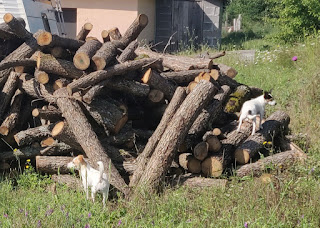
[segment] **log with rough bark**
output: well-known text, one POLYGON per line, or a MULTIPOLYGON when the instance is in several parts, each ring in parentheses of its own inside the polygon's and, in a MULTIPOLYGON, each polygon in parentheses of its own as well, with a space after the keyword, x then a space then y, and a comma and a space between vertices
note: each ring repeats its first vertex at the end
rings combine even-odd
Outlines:
POLYGON ((241 85, 236 88, 236 90, 230 96, 230 97, 225 107, 225 111, 229 113, 233 113, 238 112, 240 111, 243 104, 246 101, 251 98, 250 97, 251 93, 250 94, 250 89, 248 86, 244 85, 241 85))
POLYGON ((41 140, 40 145, 42 147, 47 147, 53 145, 55 143, 55 139, 54 138, 50 136, 51 137, 44 138, 46 139, 41 140))
POLYGON ((9 160, 7 161, 18 159, 34 158, 35 156, 40 155, 41 146, 36 146, 30 145, 32 146, 21 147, 23 148, 16 149, 9 151, 2 151, 0 154, 0 160, 5 160, 3 161, 9 160))
POLYGON ((0 134, 5 135, 5 136, 9 134, 10 131, 14 129, 15 125, 16 126, 19 119, 20 112, 22 100, 23 100, 23 96, 24 96, 20 90, 17 90, 14 96, 13 101, 8 114, 4 121, 2 123, 0 127, 0 134))
POLYGON ((130 182, 130 186, 135 186, 139 181, 141 177, 149 159, 152 155, 153 151, 157 148, 158 143, 175 113, 186 97, 186 92, 184 88, 180 87, 178 87, 175 92, 175 93, 168 106, 158 126, 152 135, 149 139, 142 153, 138 156, 137 161, 138 161, 137 166, 137 168, 133 175, 130 182))
POLYGON ((59 155, 59 156, 63 155, 70 154, 70 152, 72 152, 76 150, 69 145, 65 143, 55 140, 51 145, 41 150, 40 153, 43 156, 54 156, 59 155))
POLYGON ((72 53, 67 49, 63 48, 59 46, 56 46, 50 49, 50 54, 56 58, 61 59, 69 60, 72 59, 72 53))
POLYGON ((51 131, 54 125, 50 124, 52 125, 45 125, 37 127, 31 128, 21 131, 14 135, 14 138, 16 142, 19 146, 27 145, 39 140, 43 139, 49 136, 51 136, 51 131))
POLYGON ((90 105, 83 104, 95 121, 104 128, 104 129, 108 136, 110 131, 113 134, 117 134, 125 124, 127 122, 128 118, 127 112, 116 105, 104 99, 96 99, 92 101, 90 105))
POLYGON ((107 79, 115 75, 122 75, 130 71, 132 71, 140 69, 146 67, 150 64, 157 62, 157 60, 149 58, 144 59, 131 61, 115 65, 106 69, 107 70, 102 70, 96 71, 82 77, 75 81, 67 85, 68 92, 71 96, 73 93, 92 86, 97 84, 102 81, 107 79))
POLYGON ((104 43, 107 42, 111 41, 110 40, 110 35, 108 30, 102 30, 101 35, 102 38, 104 43))
POLYGON ((145 73, 143 77, 142 78, 142 82, 149 85, 151 88, 160 90, 161 91, 162 91, 167 99, 171 100, 175 91, 177 87, 169 82, 166 78, 163 77, 155 71, 153 71, 150 67, 145 73))
POLYGON ((119 41, 114 40, 116 41, 107 42, 102 45, 100 49, 96 51, 96 52, 92 58, 92 60, 94 63, 97 70, 102 70, 107 66, 109 66, 115 63, 115 59, 118 53, 118 48, 124 48, 122 43, 119 41))
POLYGON ((124 47, 128 46, 131 42, 137 39, 139 35, 146 26, 147 26, 148 22, 148 17, 144 14, 139 14, 123 35, 121 39, 119 40, 123 43, 124 47))
POLYGON ((10 59, 12 60, 2 61, 1 60, 0 66, 0 70, 4 70, 11 67, 23 66, 34 67, 36 66, 36 61, 31 59, 10 59))
POLYGON ((206 131, 210 129, 213 121, 218 118, 221 112, 222 112, 223 106, 231 91, 230 92, 230 87, 226 86, 222 86, 218 93, 213 97, 213 101, 206 107, 205 107, 197 118, 194 122, 189 130, 188 134, 186 137, 185 142, 188 148, 192 147, 196 141, 197 141, 203 136, 206 131))
POLYGON ((185 186, 195 188, 210 188, 214 187, 219 188, 226 188, 228 181, 229 180, 223 179, 219 179, 207 178, 196 176, 192 174, 187 174, 176 177, 172 180, 170 180, 170 183, 174 186, 178 185, 179 186, 185 186))
POLYGON ((45 84, 49 82, 49 75, 44 71, 40 71, 42 70, 35 69, 34 76, 37 81, 42 84, 45 84))
POLYGON ((91 30, 92 30, 93 26, 91 23, 88 22, 84 24, 79 32, 76 37, 77 40, 81 40, 84 41, 91 30))
POLYGON ((249 162, 251 158, 258 154, 258 151, 263 148, 263 142, 270 141, 275 137, 286 130, 290 121, 290 117, 286 113, 282 111, 277 111, 267 118, 266 122, 262 124, 263 129, 260 130, 253 135, 252 135, 241 145, 236 149, 235 154, 235 158, 238 164, 245 164, 249 162))
POLYGON ((269 169, 271 168, 283 170, 291 167, 295 164, 298 163, 302 163, 307 159, 307 155, 305 153, 298 150, 288 150, 290 151, 281 152, 261 159, 254 163, 248 164, 242 166, 236 171, 236 175, 240 177, 249 176, 259 176, 261 175, 269 169))
POLYGON ((222 140, 221 141, 222 146, 219 152, 216 154, 209 157, 202 162, 202 171, 206 176, 213 177, 217 177, 221 176, 223 172, 234 160, 234 152, 237 147, 248 138, 248 137, 251 133, 252 129, 252 124, 251 124, 247 122, 242 125, 240 130, 239 132, 235 130, 228 135, 226 139, 222 140))
POLYGON ((151 57, 149 58, 163 59, 163 66, 175 71, 183 71, 197 69, 210 69, 214 66, 213 61, 209 59, 195 58, 183 56, 178 56, 154 52, 150 50, 143 48, 137 48, 136 50, 136 54, 139 55, 145 55, 151 57))
POLYGON ((179 159, 178 157, 179 163, 179 165, 184 169, 189 172, 194 173, 200 173, 201 171, 201 161, 197 159, 190 153, 181 153, 183 154, 179 154, 179 159))
POLYGON ((71 81, 68 79, 64 78, 60 78, 56 80, 55 80, 53 84, 53 88, 54 90, 58 90, 59 89, 67 86, 71 81))
POLYGON ((195 146, 193 150, 193 154, 195 158, 201 161, 205 159, 207 157, 209 150, 209 144, 206 142, 201 142, 199 143, 195 146))
POLYGON ((145 186, 152 189, 159 187, 161 180, 167 172, 171 164, 176 152, 179 145, 181 144, 188 132, 188 130, 191 126, 193 122, 199 114, 204 106, 208 103, 211 97, 217 92, 217 88, 211 83, 206 81, 200 81, 195 88, 186 98, 176 112, 172 118, 169 125, 164 132, 148 163, 140 180, 138 186, 140 187, 145 186))
POLYGON ((135 53, 136 48, 137 50, 138 45, 138 41, 135 40, 133 41, 125 48, 121 54, 117 59, 119 63, 122 63, 128 61, 133 60, 137 57, 135 53))
POLYGON ((25 25, 22 23, 10 13, 6 13, 3 17, 4 22, 5 22, 16 35, 17 36, 20 38, 25 40, 30 38, 31 36, 32 38, 32 34, 25 29, 25 25))
MULTIPOLYGON (((0 39, 7 40, 14 40, 19 39, 16 33, 10 28, 8 24, 4 22, 5 23, 0 23, 0 39)), ((23 18, 17 17, 19 18, 15 18, 23 25, 24 28, 26 26, 25 22, 23 18)))
POLYGON ((83 71, 76 68, 72 62, 66 60, 58 59, 54 58, 53 56, 49 54, 45 54, 39 51, 34 54, 32 58, 36 60, 37 62, 37 67, 39 70, 44 71, 48 73, 59 75, 63 77, 74 79, 76 79, 84 75, 83 71))
POLYGON ((208 143, 209 147, 208 149, 211 153, 215 153, 219 151, 221 149, 221 145, 222 146, 220 141, 217 136, 212 133, 212 132, 211 130, 209 134, 206 133, 204 138, 203 136, 203 140, 208 143))
POLYGON ((228 85, 232 90, 236 89, 239 85, 239 83, 231 78, 221 73, 216 69, 212 69, 210 72, 211 77, 222 86, 223 85, 228 85))
POLYGON ((0 94, 0 120, 4 119, 2 117, 5 112, 8 105, 9 105, 12 98, 17 88, 19 80, 18 81, 20 74, 12 71, 9 76, 0 94))
POLYGON ((90 65, 90 61, 91 59, 100 48, 101 48, 102 44, 99 40, 95 39, 93 39, 86 41, 85 44, 80 47, 75 54, 73 58, 73 62, 76 68, 80 70, 86 70, 90 65))
POLYGON ((112 29, 108 30, 108 32, 110 36, 111 40, 119 40, 123 37, 122 36, 118 28, 117 27, 113 27, 115 28, 110 28, 112 29))
POLYGON ((209 73, 211 71, 208 69, 202 69, 198 70, 190 70, 174 72, 164 72, 160 74, 163 77, 180 85, 180 84, 185 85, 195 80, 196 77, 201 73, 205 72, 209 73))
POLYGON ((74 134, 77 140, 88 157, 92 161, 91 164, 94 168, 97 168, 97 162, 102 161, 105 167, 110 167, 110 183, 113 185, 127 196, 130 191, 127 185, 121 176, 104 149, 101 144, 98 138, 81 109, 77 101, 68 98, 68 94, 67 89, 63 88, 58 90, 53 94, 57 97, 57 104, 59 108, 62 112, 70 128, 74 134))
POLYGON ((55 122, 62 119, 62 112, 61 114, 60 110, 53 106, 49 106, 44 109, 36 108, 32 110, 32 116, 34 117, 38 117, 42 119, 49 120, 52 122, 55 122))
POLYGON ((66 175, 59 175, 55 174, 51 176, 52 180, 57 183, 61 184, 65 184, 67 186, 72 189, 79 190, 79 189, 83 189, 83 186, 81 181, 80 178, 74 177, 76 176, 66 175))
POLYGON ((49 174, 53 174, 57 173, 64 174, 70 173, 71 170, 67 168, 67 163, 71 162, 73 158, 72 157, 58 156, 49 156, 51 157, 45 156, 36 156, 36 169, 41 172, 49 174))
POLYGON ((219 71, 224 75, 230 77, 230 78, 234 78, 238 73, 235 69, 229 66, 222 64, 218 64, 219 71))
POLYGON ((72 50, 78 50, 85 42, 81 40, 71 39, 72 38, 61 37, 57 35, 51 34, 52 33, 45 31, 43 31, 36 37, 38 45, 43 46, 53 47, 56 46, 60 46, 60 47, 72 50))
POLYGON ((148 95, 148 98, 147 105, 152 107, 153 106, 157 106, 162 103, 164 103, 164 93, 162 91, 155 89, 151 89, 148 95))

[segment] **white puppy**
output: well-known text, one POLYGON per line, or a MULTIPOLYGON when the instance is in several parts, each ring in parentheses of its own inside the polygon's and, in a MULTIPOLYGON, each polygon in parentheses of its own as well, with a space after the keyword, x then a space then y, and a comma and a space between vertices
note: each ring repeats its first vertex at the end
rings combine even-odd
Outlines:
POLYGON ((267 104, 271 105, 275 105, 276 103, 272 96, 269 92, 264 92, 264 94, 258 97, 245 102, 242 107, 240 116, 239 120, 239 124, 237 130, 238 131, 240 131, 240 128, 243 120, 247 118, 253 120, 253 124, 252 135, 256 134, 255 133, 256 123, 256 116, 258 116, 258 114, 260 118, 259 121, 259 129, 263 129, 262 128, 261 122, 264 117, 265 111, 265 105, 267 104))
POLYGON ((96 192, 101 192, 103 196, 103 205, 105 208, 105 202, 108 197, 109 187, 109 183, 107 175, 104 172, 104 166, 102 162, 100 161, 97 162, 99 166, 99 171, 91 167, 84 159, 83 155, 79 155, 73 159, 67 166, 69 169, 73 168, 77 170, 79 170, 83 185, 84 189, 86 193, 86 197, 88 200, 88 187, 91 187, 91 196, 94 203, 95 199, 95 196, 96 192))

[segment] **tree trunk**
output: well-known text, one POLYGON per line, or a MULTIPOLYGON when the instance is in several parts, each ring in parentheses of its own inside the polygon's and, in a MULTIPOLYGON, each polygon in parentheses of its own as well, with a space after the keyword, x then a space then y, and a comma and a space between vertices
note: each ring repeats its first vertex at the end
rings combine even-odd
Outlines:
POLYGON ((234 78, 238 73, 235 69, 226 65, 222 64, 218 64, 219 70, 222 74, 223 75, 227 76, 231 78, 234 78))
POLYGON ((18 76, 19 78, 20 74, 12 71, 9 76, 4 86, 0 95, 0 120, 2 120, 2 117, 5 112, 8 105, 9 105, 12 98, 17 88, 19 80, 18 81, 18 76))
POLYGON ((137 185, 143 173, 148 162, 148 161, 152 155, 153 152, 156 148, 161 137, 165 131, 172 118, 184 100, 186 96, 186 92, 184 88, 180 87, 178 87, 175 92, 175 93, 166 110, 158 126, 152 135, 149 139, 142 153, 138 156, 137 161, 138 161, 137 165, 137 169, 136 169, 130 182, 130 186, 133 186, 137 185))
POLYGON ((86 41, 85 40, 90 31, 92 30, 93 26, 91 23, 88 22, 84 24, 79 32, 76 37, 77 41, 78 40, 86 41))
POLYGON ((285 113, 281 111, 277 111, 270 116, 263 125, 262 124, 263 129, 250 136, 242 145, 237 148, 235 154, 235 158, 238 164, 245 164, 249 162, 251 158, 258 154, 258 151, 263 148, 263 142, 271 140, 286 129, 287 129, 288 125, 290 121, 290 117, 285 113))
POLYGON ((48 174, 53 174, 57 173, 64 174, 70 173, 70 169, 67 168, 67 164, 72 161, 73 157, 57 156, 36 156, 36 169, 41 172, 48 174))
POLYGON ((143 186, 149 187, 153 189, 159 186, 161 179, 167 172, 171 164, 176 152, 178 147, 184 139, 187 133, 193 122, 201 111, 204 106, 208 103, 211 97, 217 92, 217 88, 211 83, 205 81, 201 81, 196 87, 186 98, 176 112, 162 136, 160 140, 152 155, 140 180, 138 186, 142 187, 143 186))
POLYGON ((231 94, 229 99, 225 107, 225 111, 229 113, 233 113, 238 112, 240 111, 243 104, 246 101, 250 98, 251 92, 250 94, 250 89, 248 86, 244 85, 241 85, 237 87, 236 91, 231 94))
POLYGON ((135 50, 137 49, 138 45, 138 41, 134 40, 136 41, 133 41, 125 48, 121 54, 117 59, 119 63, 122 63, 128 61, 134 60, 136 57, 135 50))
POLYGON ((128 46, 131 42, 137 39, 139 35, 146 26, 147 26, 148 22, 148 17, 144 14, 139 14, 138 16, 129 27, 123 35, 121 39, 119 40, 123 43, 124 47, 128 46))
POLYGON ((1 61, 0 66, 0 70, 4 70, 8 68, 19 66, 28 66, 35 67, 36 65, 36 61, 31 59, 11 59, 7 61, 1 61))
POLYGON ((54 143, 47 147, 41 150, 40 153, 43 156, 47 156, 64 155, 68 154, 73 151, 76 150, 69 145, 65 143, 62 142, 58 142, 57 139, 54 143))
POLYGON ((190 70, 174 72, 165 72, 160 74, 160 75, 168 80, 173 81, 179 85, 186 85, 194 80, 199 74, 203 72, 208 72, 209 74, 210 70, 208 69, 199 69, 197 70, 190 70))
POLYGON ((49 136, 51 136, 51 130, 53 127, 52 123, 51 125, 45 125, 37 127, 31 128, 21 131, 14 135, 14 138, 18 145, 21 146, 30 144, 36 141, 41 140, 49 136))
POLYGON ((172 84, 159 74, 151 69, 152 68, 149 68, 144 75, 142 79, 143 83, 147 84, 152 88, 162 91, 167 99, 171 100, 175 91, 177 87, 176 86, 172 84))
POLYGON ((181 153, 183 154, 179 154, 179 165, 184 169, 189 172, 194 173, 200 173, 201 171, 201 161, 200 161, 194 157, 191 153, 181 153))
POLYGON ((144 59, 127 62, 115 65, 115 66, 110 67, 105 70, 102 70, 96 71, 84 76, 77 80, 69 84, 68 84, 67 88, 70 95, 84 88, 89 88, 87 87, 93 86, 104 80, 105 80, 115 75, 122 75, 128 72, 140 69, 148 65, 156 62, 157 60, 149 58, 145 59, 144 59))
POLYGON ((32 34, 25 29, 25 25, 22 23, 10 13, 6 13, 3 18, 4 21, 16 35, 17 36, 20 38, 25 40, 30 38, 31 36, 32 38, 32 34))
POLYGON ((59 75, 63 77, 74 79, 76 79, 84 75, 84 72, 76 68, 72 62, 65 60, 57 59, 52 56, 52 55, 39 52, 36 52, 34 56, 36 57, 37 63, 37 68, 42 71, 44 71, 48 73, 59 75))
POLYGON ((91 39, 91 40, 86 41, 86 43, 79 48, 75 54, 73 60, 73 62, 76 68, 80 70, 86 70, 90 65, 90 61, 91 59, 100 48, 101 48, 102 44, 101 42, 95 39, 91 39))
POLYGON ((111 160, 103 148, 91 126, 88 122, 79 105, 77 102, 68 98, 67 89, 63 88, 58 90, 53 94, 57 97, 57 104, 60 110, 61 110, 77 140, 78 141, 88 157, 92 161, 91 165, 97 169, 97 162, 102 161, 105 167, 110 167, 111 171, 111 175, 110 182, 113 185, 128 197, 129 191, 128 187, 116 168, 114 166, 111 161, 111 160))
POLYGON ((102 70, 107 66, 109 66, 113 64, 115 60, 118 53, 118 48, 123 48, 122 43, 118 41, 111 41, 113 42, 108 42, 104 43, 100 49, 96 52, 92 58, 93 61, 97 70, 102 70))
MULTIPOLYGON (((19 39, 19 38, 15 32, 10 28, 8 24, 4 22, 5 23, 0 23, 0 39, 7 40, 15 40, 19 39)), ((16 18, 25 28, 25 22, 23 18, 16 18)))
POLYGON ((20 90, 17 90, 15 95, 13 99, 14 99, 10 108, 10 110, 7 116, 0 126, 0 134, 7 136, 12 129, 16 126, 19 119, 21 104, 24 96, 21 92, 20 90))
POLYGON ((213 65, 213 64, 212 60, 208 59, 195 58, 183 56, 178 56, 166 54, 158 53, 142 48, 137 48, 136 50, 136 54, 139 55, 146 55, 150 57, 151 58, 159 59, 163 59, 163 66, 168 68, 174 71, 182 71, 198 69, 211 69, 213 65))
POLYGON ((236 175, 240 177, 249 176, 259 176, 265 172, 266 172, 268 168, 273 167, 276 169, 280 169, 281 170, 286 169, 292 166, 296 163, 302 162, 300 163, 302 163, 307 159, 307 155, 303 152, 296 150, 291 150, 289 151, 281 152, 277 154, 263 158, 254 163, 244 165, 241 167, 236 171, 236 175))

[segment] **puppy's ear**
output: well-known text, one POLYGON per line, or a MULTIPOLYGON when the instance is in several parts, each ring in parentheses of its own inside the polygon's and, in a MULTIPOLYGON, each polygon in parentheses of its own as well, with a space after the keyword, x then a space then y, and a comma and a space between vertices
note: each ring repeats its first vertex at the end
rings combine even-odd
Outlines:
POLYGON ((78 155, 79 160, 80 162, 84 161, 84 159, 83 155, 78 155))
POLYGON ((270 92, 264 91, 264 99, 268 99, 269 93, 270 92))

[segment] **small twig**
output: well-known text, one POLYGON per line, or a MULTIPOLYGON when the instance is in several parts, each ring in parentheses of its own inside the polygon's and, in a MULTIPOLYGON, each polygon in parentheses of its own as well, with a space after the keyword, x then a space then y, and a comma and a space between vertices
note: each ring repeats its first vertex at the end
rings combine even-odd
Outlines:
POLYGON ((170 44, 171 41, 173 37, 177 32, 177 31, 171 35, 163 51, 164 54, 167 48, 170 44))

